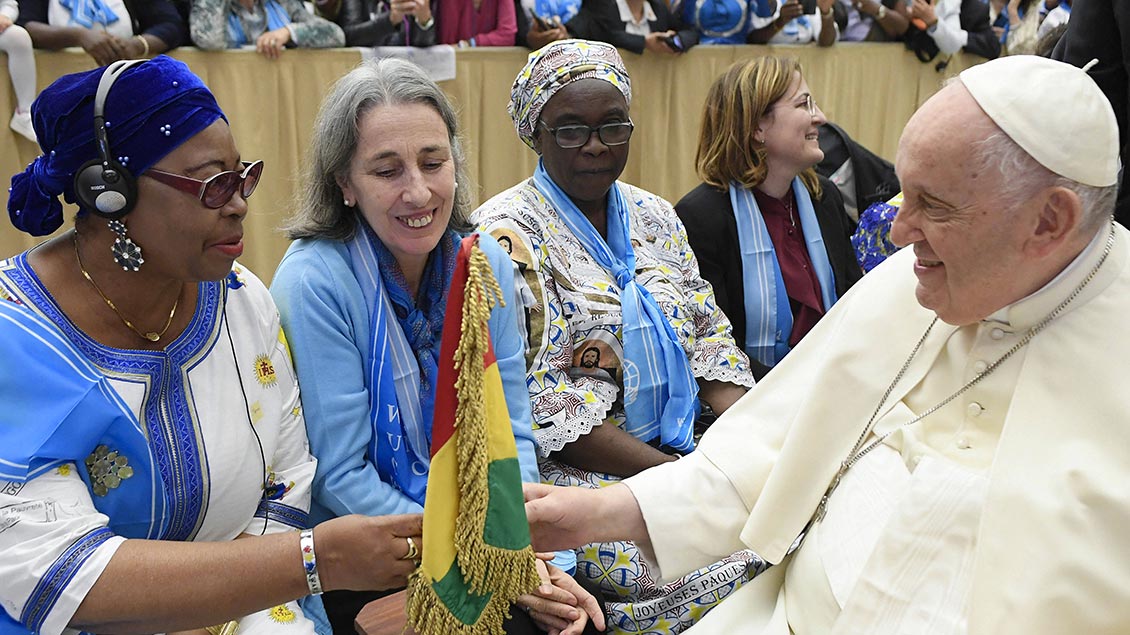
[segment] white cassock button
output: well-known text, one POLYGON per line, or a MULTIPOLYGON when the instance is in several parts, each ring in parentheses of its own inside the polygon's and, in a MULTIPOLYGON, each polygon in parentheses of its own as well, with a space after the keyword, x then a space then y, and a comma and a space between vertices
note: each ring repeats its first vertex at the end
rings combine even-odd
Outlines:
POLYGON ((990 333, 990 337, 994 340, 1000 340, 1004 338, 1005 333, 1002 329, 998 328, 994 328, 990 333))
POLYGON ((968 449, 972 446, 967 439, 963 437, 959 437, 956 442, 956 447, 963 450, 968 449))
POLYGON ((987 369, 988 365, 985 361, 978 361, 973 364, 973 369, 976 374, 981 374, 987 369))
POLYGON ((972 417, 976 417, 980 415, 984 410, 984 409, 979 403, 975 402, 971 402, 967 407, 967 412, 968 416, 972 417))

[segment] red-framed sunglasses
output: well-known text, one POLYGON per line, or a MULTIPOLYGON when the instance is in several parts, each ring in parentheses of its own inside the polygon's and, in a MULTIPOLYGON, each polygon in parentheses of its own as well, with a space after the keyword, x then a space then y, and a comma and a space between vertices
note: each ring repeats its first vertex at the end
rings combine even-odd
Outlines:
POLYGON ((197 197, 209 209, 218 209, 227 204, 238 190, 244 199, 249 198, 256 188, 263 169, 263 160, 252 162, 241 161, 244 167, 242 171, 223 171, 204 180, 200 180, 151 168, 142 174, 157 181, 181 191, 197 197))

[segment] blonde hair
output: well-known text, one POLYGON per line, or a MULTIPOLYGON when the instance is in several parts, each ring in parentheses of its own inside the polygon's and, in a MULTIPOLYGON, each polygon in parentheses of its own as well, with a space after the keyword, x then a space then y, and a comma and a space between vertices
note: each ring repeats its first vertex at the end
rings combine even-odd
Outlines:
MULTIPOLYGON (((796 74, 802 74, 801 65, 797 59, 763 56, 735 63, 711 85, 704 107, 698 146, 695 159, 697 173, 705 183, 724 190, 733 182, 747 189, 755 188, 765 180, 768 168, 765 147, 755 141, 755 132, 760 121, 777 101, 785 96, 796 74)), ((814 169, 809 168, 800 173, 801 180, 815 199, 821 197, 821 187, 814 169)))

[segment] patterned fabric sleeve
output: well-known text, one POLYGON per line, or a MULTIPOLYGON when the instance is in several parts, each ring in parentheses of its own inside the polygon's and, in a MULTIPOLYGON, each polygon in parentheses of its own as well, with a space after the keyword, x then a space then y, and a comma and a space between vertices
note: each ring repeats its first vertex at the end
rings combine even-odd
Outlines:
POLYGON ((543 225, 540 211, 549 205, 531 184, 523 184, 495 197, 474 213, 474 220, 506 248, 522 273, 522 282, 528 289, 525 311, 528 331, 526 384, 529 390, 536 441, 541 456, 546 457, 603 423, 617 397, 618 388, 610 383, 587 377, 570 377, 568 371, 572 364, 574 333, 568 317, 575 311, 562 296, 559 284, 569 284, 562 272, 552 270, 545 243, 563 229, 543 225))
POLYGON ((715 301, 713 288, 700 274, 698 263, 687 237, 686 231, 670 203, 663 199, 633 187, 630 200, 641 200, 654 210, 655 220, 668 226, 663 248, 677 254, 681 271, 681 287, 685 300, 683 304, 692 312, 689 316, 674 315, 672 324, 688 352, 694 377, 706 380, 714 380, 749 387, 755 383, 747 356, 733 338, 731 324, 715 301))
POLYGON ((107 517, 95 510, 89 491, 71 462, 56 467, 26 483, 0 481, 0 553, 5 554, 0 560, 0 601, 6 614, 0 617, 0 633, 21 632, 12 622, 17 622, 30 632, 49 634, 62 633, 124 539, 113 534, 107 527, 107 517))
POLYGON ((193 0, 189 20, 189 26, 192 43, 198 48, 206 50, 220 50, 228 48, 227 19, 229 8, 228 0, 193 0))
POLYGON ((292 32, 297 46, 304 48, 324 48, 341 47, 345 45, 345 37, 341 27, 330 21, 312 14, 306 10, 301 0, 280 0, 292 21, 292 32))

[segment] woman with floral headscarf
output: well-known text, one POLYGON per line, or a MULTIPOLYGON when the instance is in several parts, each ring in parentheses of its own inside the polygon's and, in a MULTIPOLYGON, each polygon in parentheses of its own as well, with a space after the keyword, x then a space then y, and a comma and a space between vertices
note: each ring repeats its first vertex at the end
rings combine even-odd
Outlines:
MULTIPOLYGON (((629 116, 630 79, 614 46, 597 42, 570 40, 555 42, 532 54, 514 83, 509 109, 519 135, 541 157, 534 176, 484 203, 471 218, 509 248, 522 276, 516 279, 524 303, 527 335, 527 381, 543 480, 560 485, 602 486, 692 451, 700 400, 717 412, 724 411, 753 384, 748 359, 730 335, 730 323, 714 303, 712 289, 700 275, 683 228, 668 201, 618 180, 626 162, 633 124, 629 116)), ((610 627, 632 633, 678 633, 758 570, 761 561, 747 551, 661 587, 632 543, 590 544, 578 551, 579 572, 599 584, 609 602, 610 627)))
POLYGON ((319 598, 304 612, 294 600, 333 589, 380 589, 403 585, 415 563, 405 557, 423 529, 420 516, 335 518, 310 530, 307 514, 315 462, 309 454, 298 388, 277 312, 264 284, 234 261, 243 251, 243 220, 264 164, 243 160, 214 97, 184 63, 162 56, 64 76, 45 89, 31 110, 43 154, 13 179, 7 210, 16 229, 42 237, 64 225, 59 195, 80 205, 74 228, 0 264, 0 509, 0 631, 6 635, 73 632, 163 632, 219 626, 248 635, 314 634, 319 598))

